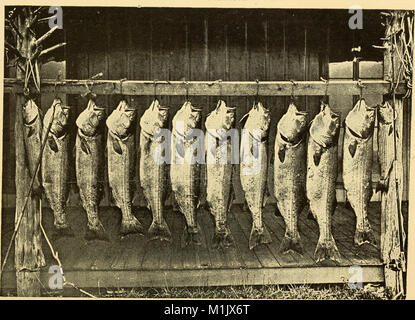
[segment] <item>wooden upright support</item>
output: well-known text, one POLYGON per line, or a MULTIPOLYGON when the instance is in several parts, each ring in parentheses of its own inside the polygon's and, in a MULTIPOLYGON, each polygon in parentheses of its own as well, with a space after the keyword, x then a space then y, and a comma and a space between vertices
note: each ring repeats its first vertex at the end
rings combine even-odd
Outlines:
MULTIPOLYGON (((403 109, 403 95, 396 94, 385 96, 385 100, 388 100, 393 106, 395 110, 395 120, 394 125, 395 133, 395 151, 396 155, 390 172, 387 190, 381 192, 381 199, 382 203, 381 210, 381 251, 382 259, 385 264, 385 284, 387 289, 395 296, 399 296, 404 293, 404 274, 406 267, 406 261, 404 253, 405 237, 406 237, 403 226, 402 207, 403 185, 404 181, 403 176, 403 151, 402 147, 404 116, 408 111, 403 109)), ((397 51, 402 49, 398 45, 396 47, 393 40, 393 34, 400 29, 400 16, 404 15, 404 12, 394 11, 388 19, 388 23, 386 23, 385 40, 383 45, 385 49, 384 56, 384 80, 389 81, 393 84, 400 83, 403 79, 401 72, 403 67, 397 51)))
MULTIPOLYGON (((41 267, 46 266, 41 244, 40 215, 40 198, 36 195, 32 194, 29 199, 15 239, 15 260, 17 284, 17 296, 40 296, 41 285, 39 276, 41 267)), ((17 94, 16 99, 15 143, 16 145, 16 173, 15 177, 16 189, 16 209, 15 220, 16 224, 22 211, 27 193, 28 194, 31 178, 26 161, 23 132, 23 108, 26 99, 23 94, 17 94)), ((32 34, 27 30, 28 22, 28 18, 18 14, 16 18, 16 24, 23 39, 18 38, 17 48, 23 57, 30 57, 31 50, 32 34)), ((24 80, 25 74, 21 69, 17 67, 16 77, 24 80)), ((25 65, 21 62, 21 67, 25 70, 25 65)))

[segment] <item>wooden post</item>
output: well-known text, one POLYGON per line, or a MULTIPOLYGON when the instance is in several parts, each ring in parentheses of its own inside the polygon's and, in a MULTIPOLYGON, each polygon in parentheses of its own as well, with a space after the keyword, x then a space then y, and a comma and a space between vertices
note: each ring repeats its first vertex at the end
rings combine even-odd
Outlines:
MULTIPOLYGON (((402 95, 395 95, 395 97, 388 96, 384 97, 394 106, 396 119, 394 123, 395 135, 395 149, 396 155, 389 178, 388 189, 381 193, 382 204, 381 209, 381 251, 382 259, 385 264, 385 286, 394 296, 400 294, 404 293, 404 274, 406 266, 405 258, 403 254, 404 251, 405 235, 402 222, 403 221, 401 208, 403 192, 403 150, 402 146, 404 115, 407 111, 403 109, 404 104, 402 95), (388 203, 393 205, 383 205, 383 203, 388 203)), ((399 21, 398 17, 404 14, 404 12, 394 11, 386 24, 385 38, 384 45, 385 49, 384 58, 384 80, 390 81, 394 84, 403 80, 403 77, 399 74, 399 70, 403 67, 396 51, 401 49, 398 47, 394 47, 391 35, 399 29, 399 21)))
MULTIPOLYGON (((40 296, 40 267, 46 266, 41 244, 40 215, 39 207, 40 201, 38 196, 32 195, 28 201, 20 226, 15 239, 15 261, 17 284, 17 296, 40 296)), ((23 132, 23 107, 25 103, 25 98, 23 94, 17 94, 16 101, 15 137, 16 151, 16 173, 15 177, 16 191, 16 204, 15 223, 21 215, 26 195, 28 194, 31 178, 25 159, 26 159, 23 132)), ((32 34, 27 30, 28 18, 18 15, 16 22, 23 39, 18 39, 18 43, 17 48, 23 57, 28 57, 31 52, 30 46, 32 38, 32 34)), ((24 79, 25 73, 17 67, 16 78, 24 79)), ((24 70, 26 65, 21 65, 24 70)))

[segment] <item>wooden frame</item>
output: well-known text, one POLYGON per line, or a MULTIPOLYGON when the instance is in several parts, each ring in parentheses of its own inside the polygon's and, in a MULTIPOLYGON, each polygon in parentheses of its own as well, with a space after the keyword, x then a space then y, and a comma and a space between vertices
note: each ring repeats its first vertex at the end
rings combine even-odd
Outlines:
MULTIPOLYGON (((294 82, 286 81, 236 81, 166 81, 138 80, 129 81, 111 80, 72 80, 58 81, 51 79, 45 79, 41 81, 42 93, 54 93, 56 85, 56 92, 63 94, 82 94, 87 92, 86 84, 90 86, 92 92, 96 94, 105 95, 119 94, 128 95, 158 95, 185 96, 188 92, 188 96, 255 96, 258 88, 259 96, 289 96, 293 93, 297 96, 324 96, 326 91, 326 84, 322 81, 298 81, 294 82)), ((359 84, 363 85, 363 94, 376 94, 383 95, 389 93, 390 89, 390 82, 383 80, 363 80, 359 81, 343 80, 334 80, 329 82, 327 90, 327 95, 359 95, 361 91, 359 84)), ((11 78, 4 79, 4 92, 7 93, 13 92, 18 93, 22 92, 23 84, 22 80, 11 78)), ((404 94, 406 89, 405 84, 400 84, 397 90, 397 94, 404 94)))

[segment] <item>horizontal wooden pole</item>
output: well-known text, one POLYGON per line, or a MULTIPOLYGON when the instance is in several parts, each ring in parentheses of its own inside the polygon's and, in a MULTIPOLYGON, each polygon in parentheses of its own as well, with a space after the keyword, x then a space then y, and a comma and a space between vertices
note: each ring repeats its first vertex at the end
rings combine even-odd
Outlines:
MULTIPOLYGON (((288 96, 292 95, 293 85, 290 81, 260 81, 259 85, 254 81, 189 81, 187 84, 182 81, 158 81, 156 84, 156 95, 185 96, 187 92, 189 96, 255 96, 258 90, 259 96, 288 96)), ((56 92, 64 94, 81 94, 87 91, 85 84, 93 85, 91 89, 95 94, 104 95, 121 94, 121 82, 117 80, 70 80, 58 81, 50 79, 45 79, 41 81, 41 87, 42 93, 54 93, 56 84, 56 92)), ((150 80, 134 81, 122 81, 122 93, 125 95, 138 95, 150 96, 154 95, 154 81, 150 80)), ((328 95, 359 95, 361 91, 357 81, 347 80, 330 80, 327 91, 328 95)), ((326 84, 322 81, 296 81, 294 87, 294 95, 299 96, 324 96, 326 89, 326 84)), ((390 83, 383 80, 363 80, 360 82, 364 85, 363 92, 363 96, 370 94, 376 94, 383 95, 388 93, 390 89, 390 83)), ((23 81, 12 78, 5 78, 4 83, 4 92, 22 92, 23 86, 23 81)), ((398 86, 397 94, 404 94, 406 91, 406 87, 403 83, 398 86)))

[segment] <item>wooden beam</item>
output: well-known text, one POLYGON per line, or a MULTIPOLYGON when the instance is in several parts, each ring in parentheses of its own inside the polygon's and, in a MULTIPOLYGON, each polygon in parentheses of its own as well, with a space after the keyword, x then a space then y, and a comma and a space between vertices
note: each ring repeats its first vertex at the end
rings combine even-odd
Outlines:
MULTIPOLYGON (((349 266, 335 267, 291 267, 279 268, 235 269, 225 268, 217 269, 163 270, 70 270, 65 272, 65 276, 69 282, 75 283, 81 287, 97 288, 98 287, 121 287, 125 288, 136 287, 184 287, 207 286, 265 285, 280 284, 298 284, 347 283, 351 276, 349 266)), ((379 283, 384 282, 383 270, 382 266, 371 266, 362 266, 362 283, 379 283)), ((4 287, 10 289, 15 286, 11 272, 6 272, 4 278, 4 287)), ((40 280, 44 283, 48 283, 50 276, 47 271, 41 273, 40 280)))
MULTIPOLYGON (((222 81, 220 84, 216 81, 190 81, 188 84, 189 96, 256 96, 257 84, 255 81, 222 81)), ((51 79, 45 79, 41 81, 41 87, 42 93, 53 93, 57 84, 56 92, 63 94, 81 94, 86 92, 85 84, 92 85, 92 91, 97 94, 104 95, 120 94, 120 80, 72 80, 58 81, 51 79)), ((291 96, 293 84, 289 81, 260 81, 259 86, 259 92, 260 96, 291 96)), ((154 81, 150 80, 132 81, 122 81, 122 91, 124 95, 154 95, 154 81)), ((360 95, 360 90, 357 81, 343 80, 331 80, 329 84, 328 91, 328 95, 360 95)), ((326 84, 321 81, 297 81, 295 88, 295 95, 300 96, 324 96, 326 88, 326 84)), ((157 81, 157 95, 186 96, 186 84, 182 81, 157 81)), ((390 82, 382 80, 362 80, 362 84, 364 85, 363 94, 376 94, 383 95, 388 93, 390 89, 390 82)), ((22 92, 23 81, 12 78, 4 78, 4 91, 17 93, 22 92)), ((400 84, 397 93, 405 94, 405 84, 400 84)))

